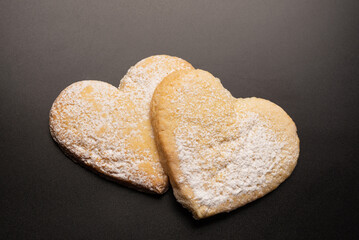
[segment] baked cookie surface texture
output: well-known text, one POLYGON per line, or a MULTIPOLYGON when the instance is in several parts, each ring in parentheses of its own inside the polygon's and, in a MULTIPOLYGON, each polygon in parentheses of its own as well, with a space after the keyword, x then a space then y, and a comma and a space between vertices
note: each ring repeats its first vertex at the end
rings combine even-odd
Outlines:
POLYGON ((228 212, 259 198, 273 190, 289 176, 295 167, 299 154, 299 139, 297 135, 295 124, 282 108, 267 100, 256 98, 234 98, 222 85, 219 80, 206 71, 200 70, 183 70, 170 74, 159 84, 152 98, 151 117, 157 144, 162 155, 161 161, 169 177, 176 199, 185 207, 191 211, 196 219, 204 218, 222 212, 228 212))
POLYGON ((139 62, 129 70, 120 83, 119 89, 102 81, 87 80, 74 83, 61 92, 55 101, 50 111, 50 131, 53 138, 70 158, 109 179, 145 192, 164 193, 168 187, 168 180, 161 166, 153 135, 150 119, 150 102, 155 89, 165 76, 174 71, 184 69, 191 69, 192 67, 189 63, 179 58, 162 55, 147 58, 139 62))

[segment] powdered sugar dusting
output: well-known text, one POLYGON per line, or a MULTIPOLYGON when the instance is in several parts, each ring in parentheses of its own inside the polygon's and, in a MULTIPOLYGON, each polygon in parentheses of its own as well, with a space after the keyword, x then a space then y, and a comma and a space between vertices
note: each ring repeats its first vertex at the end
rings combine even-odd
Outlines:
POLYGON ((213 135, 212 129, 204 129, 193 126, 189 126, 182 122, 176 132, 176 142, 179 153, 180 165, 181 169, 184 174, 182 181, 187 181, 193 190, 195 199, 198 203, 211 207, 222 204, 232 197, 241 194, 258 190, 264 186, 267 182, 266 176, 280 160, 281 149, 283 144, 278 142, 274 133, 265 121, 261 120, 256 113, 249 112, 242 116, 238 115, 235 124, 231 127, 234 131, 230 141, 217 141, 222 137, 213 135), (202 144, 206 142, 210 144, 202 144))

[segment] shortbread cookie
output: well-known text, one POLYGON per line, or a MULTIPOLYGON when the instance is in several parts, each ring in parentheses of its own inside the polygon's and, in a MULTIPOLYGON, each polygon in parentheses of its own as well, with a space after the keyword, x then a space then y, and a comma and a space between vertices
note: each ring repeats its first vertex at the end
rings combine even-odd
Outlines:
POLYGON ((294 123, 282 108, 271 102, 263 99, 253 98, 236 99, 221 85, 220 80, 214 77, 210 73, 200 70, 185 70, 173 73, 168 76, 159 84, 152 98, 151 116, 159 151, 163 154, 162 163, 170 179, 176 199, 185 207, 191 211, 196 219, 204 218, 222 212, 228 212, 259 198, 273 190, 289 176, 295 167, 299 153, 299 141, 294 123))
POLYGON ((183 69, 191 69, 192 67, 189 63, 179 58, 161 55, 147 58, 141 61, 131 68, 122 80, 118 89, 107 83, 98 81, 82 81, 74 83, 61 92, 53 104, 50 113, 50 129, 52 136, 67 155, 77 162, 112 180, 146 192, 164 193, 168 187, 168 180, 161 166, 153 135, 150 119, 150 103, 154 89, 163 78, 173 71, 183 69))

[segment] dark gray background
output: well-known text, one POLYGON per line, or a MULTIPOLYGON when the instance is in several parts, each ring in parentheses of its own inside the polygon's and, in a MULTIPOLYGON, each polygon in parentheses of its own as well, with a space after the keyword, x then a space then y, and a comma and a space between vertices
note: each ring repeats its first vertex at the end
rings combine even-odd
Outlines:
POLYGON ((28 1, 0 0, 0 116, 1 120, 0 165, 0 239, 206 239, 358 239, 359 170, 357 160, 359 129, 358 125, 359 61, 359 1, 314 1, 276 1, 164 1, 34 0, 28 1), (162 197, 147 195, 109 182, 80 167, 65 157, 50 137, 48 127, 48 113, 52 103, 63 88, 76 81, 84 79, 99 79, 117 86, 129 67, 141 59, 156 54, 167 54, 182 57, 198 68, 207 70, 221 79, 223 84, 236 97, 256 96, 268 99, 283 107, 296 123, 301 141, 301 152, 298 164, 291 177, 276 190, 263 198, 229 214, 223 214, 197 222, 177 203, 170 190, 162 197))

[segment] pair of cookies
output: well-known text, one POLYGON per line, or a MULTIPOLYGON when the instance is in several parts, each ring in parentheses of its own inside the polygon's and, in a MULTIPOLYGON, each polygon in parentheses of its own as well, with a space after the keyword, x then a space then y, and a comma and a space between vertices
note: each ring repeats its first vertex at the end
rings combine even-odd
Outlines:
POLYGON ((72 84, 61 93, 54 103, 50 112, 50 130, 54 139, 69 157, 110 179, 146 192, 164 193, 168 187, 168 174, 176 199, 192 212, 195 218, 203 218, 225 211, 230 211, 258 198, 273 190, 290 175, 294 168, 299 154, 299 141, 293 121, 280 107, 266 100, 254 98, 236 99, 221 85, 220 81, 209 73, 201 70, 196 70, 187 62, 179 58, 161 55, 144 59, 131 68, 122 80, 118 89, 106 83, 98 81, 83 81, 72 84))

